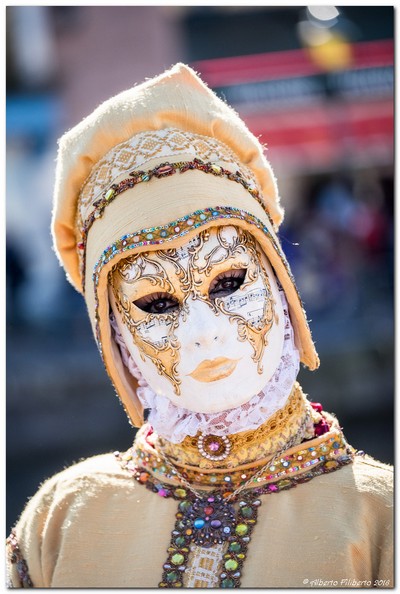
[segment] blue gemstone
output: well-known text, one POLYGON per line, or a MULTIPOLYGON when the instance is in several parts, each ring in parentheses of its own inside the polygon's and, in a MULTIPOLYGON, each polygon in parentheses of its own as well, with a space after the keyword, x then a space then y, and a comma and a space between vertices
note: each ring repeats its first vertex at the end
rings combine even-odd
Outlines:
POLYGON ((164 230, 160 232, 160 236, 162 237, 166 237, 167 236, 167 232, 168 231, 164 230))
POLYGON ((153 235, 150 233, 149 232, 146 236, 146 238, 150 240, 151 239, 153 238, 153 235))
POLYGON ((219 212, 215 211, 211 214, 214 216, 218 216, 219 214, 219 212))
POLYGON ((194 522, 194 526, 196 529, 200 529, 204 527, 205 523, 205 521, 201 518, 196 518, 194 522))
POLYGON ((201 214, 200 217, 201 221, 202 220, 206 219, 206 215, 205 214, 201 214))

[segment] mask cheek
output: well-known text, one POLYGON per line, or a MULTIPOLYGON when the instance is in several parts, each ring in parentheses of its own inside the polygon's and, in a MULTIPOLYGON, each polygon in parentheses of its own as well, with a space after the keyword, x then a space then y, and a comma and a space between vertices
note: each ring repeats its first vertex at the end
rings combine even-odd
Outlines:
POLYGON ((222 312, 230 318, 231 323, 237 323, 238 341, 245 341, 249 342, 253 349, 252 359, 257 364, 257 370, 259 374, 263 374, 263 361, 265 350, 268 344, 268 336, 275 323, 278 323, 278 317, 275 308, 276 302, 272 295, 271 288, 267 277, 260 274, 254 282, 246 286, 244 290, 238 291, 227 298, 219 300, 218 306, 222 312))
POLYGON ((130 353, 139 367, 150 386, 157 392, 172 389, 176 395, 180 395, 180 386, 181 382, 178 375, 178 370, 180 345, 175 334, 178 324, 178 315, 174 313, 162 315, 149 314, 137 318, 132 310, 134 306, 122 308, 117 299, 113 295, 110 301, 121 332, 130 353), (166 381, 160 381, 164 377, 166 381))
POLYGON ((134 339, 143 361, 154 366, 158 376, 162 376, 171 384, 175 394, 180 396, 180 386, 181 382, 178 372, 180 345, 175 333, 179 323, 177 314, 168 314, 161 316, 155 316, 150 314, 146 320, 140 323, 137 327, 134 339))

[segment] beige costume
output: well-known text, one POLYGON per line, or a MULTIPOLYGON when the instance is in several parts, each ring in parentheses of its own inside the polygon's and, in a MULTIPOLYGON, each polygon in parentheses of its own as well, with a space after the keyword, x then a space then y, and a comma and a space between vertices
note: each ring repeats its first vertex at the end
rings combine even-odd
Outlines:
MULTIPOLYGON (((253 235, 266 255, 285 294, 299 359, 312 370, 319 364, 302 304, 276 233, 283 216, 274 176, 260 144, 228 106, 218 99, 188 67, 179 64, 166 73, 109 100, 61 139, 57 171, 53 228, 58 255, 72 283, 85 297, 93 329, 108 373, 132 423, 141 427, 131 451, 90 458, 49 479, 29 502, 7 543, 11 585, 42 587, 355 587, 392 586, 391 469, 361 454, 357 455, 345 440, 336 420, 306 399, 295 382, 286 403, 256 429, 226 435, 188 435, 181 443, 170 442, 143 422, 143 404, 137 396, 138 380, 129 372, 110 326, 109 275, 123 259, 143 252, 180 247, 182 240, 212 227, 230 225, 253 235)), ((251 340, 259 331, 242 319, 240 340, 251 340)))
MULTIPOLYGON (((134 480, 128 470, 122 469, 113 454, 88 459, 51 478, 30 501, 16 529, 19 542, 35 587, 130 587, 155 588, 160 583, 177 506, 173 499, 163 499, 134 480)), ((393 587, 393 577, 391 468, 366 457, 357 457, 353 463, 331 473, 319 476, 293 489, 264 496, 244 567, 241 586, 248 588, 312 587, 313 580, 321 580, 320 587, 393 587)), ((211 583, 215 586, 219 561, 202 561, 192 582, 192 587, 206 587, 211 583)), ((22 586, 15 563, 11 567, 11 579, 15 587, 22 586)))

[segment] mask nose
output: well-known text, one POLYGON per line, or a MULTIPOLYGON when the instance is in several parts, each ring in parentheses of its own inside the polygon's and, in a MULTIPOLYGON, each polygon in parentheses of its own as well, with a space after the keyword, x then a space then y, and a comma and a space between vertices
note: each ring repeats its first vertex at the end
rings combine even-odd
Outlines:
POLYGON ((216 315, 208 305, 200 300, 195 300, 191 299, 189 303, 189 311, 188 316, 183 328, 183 332, 185 337, 184 341, 188 347, 197 350, 202 349, 209 349, 223 344, 225 336, 224 326, 222 318, 216 315))

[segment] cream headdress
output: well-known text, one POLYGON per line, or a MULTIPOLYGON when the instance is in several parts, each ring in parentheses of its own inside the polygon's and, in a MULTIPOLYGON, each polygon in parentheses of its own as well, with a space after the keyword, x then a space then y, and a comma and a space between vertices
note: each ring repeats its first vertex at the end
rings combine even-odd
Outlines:
POLYGON ((273 172, 263 153, 263 147, 234 111, 216 96, 188 66, 179 63, 166 72, 108 100, 60 139, 56 175, 52 229, 57 254, 75 288, 84 294, 93 330, 107 370, 132 423, 138 426, 143 422, 143 409, 136 395, 137 383, 122 362, 119 349, 113 340, 109 320, 108 274, 118 260, 141 251, 155 250, 180 245, 182 238, 211 226, 233 224, 251 232, 266 253, 285 292, 301 361, 311 369, 316 369, 319 363, 300 298, 276 233, 283 217, 273 172))

